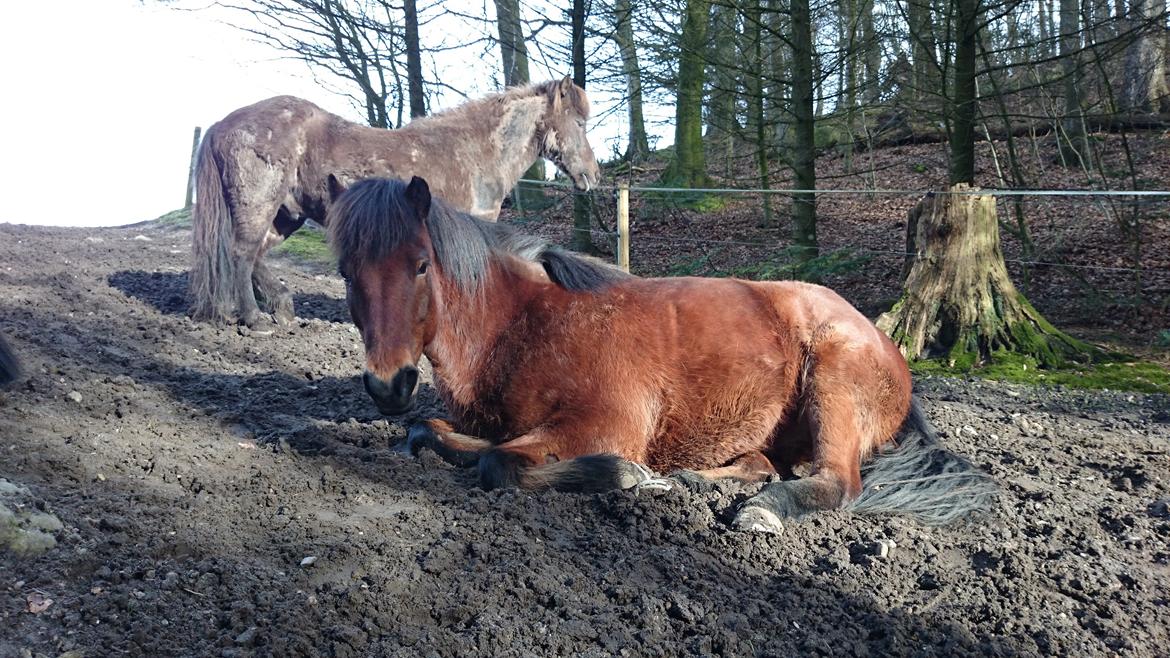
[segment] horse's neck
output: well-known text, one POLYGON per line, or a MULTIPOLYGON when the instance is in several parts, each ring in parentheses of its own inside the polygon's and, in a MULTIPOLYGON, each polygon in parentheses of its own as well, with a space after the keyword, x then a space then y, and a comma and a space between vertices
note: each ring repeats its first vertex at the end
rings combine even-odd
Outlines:
POLYGON ((447 137, 453 157, 461 158, 470 179, 471 206, 463 209, 478 217, 494 221, 497 216, 504 198, 540 154, 538 130, 544 115, 547 100, 541 95, 502 99, 490 99, 464 108, 455 115, 440 115, 410 124, 404 129, 421 131, 442 130, 447 132, 447 137))
POLYGON ((546 108, 546 99, 540 95, 512 99, 500 105, 501 110, 490 142, 495 151, 494 156, 499 164, 497 170, 498 181, 510 190, 539 156, 539 139, 538 130, 546 108))
POLYGON ((454 283, 443 282, 441 294, 436 299, 439 320, 435 337, 426 348, 426 353, 453 402, 464 407, 471 407, 479 395, 478 380, 485 371, 494 348, 501 336, 513 325, 532 292, 540 284, 522 285, 533 278, 536 274, 525 272, 520 265, 502 266, 498 265, 488 266, 481 290, 467 293, 454 283))

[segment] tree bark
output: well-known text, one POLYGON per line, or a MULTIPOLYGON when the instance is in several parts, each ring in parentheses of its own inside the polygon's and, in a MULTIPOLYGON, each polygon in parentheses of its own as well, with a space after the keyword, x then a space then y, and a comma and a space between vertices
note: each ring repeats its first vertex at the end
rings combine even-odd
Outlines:
MULTIPOLYGON (((519 0, 494 0, 497 13, 497 25, 502 59, 504 83, 505 87, 522 86, 530 83, 528 56, 521 22, 519 0)), ((514 199, 522 211, 526 206, 543 202, 543 190, 530 190, 517 186, 514 199)), ((544 180, 545 176, 544 161, 539 159, 523 174, 523 179, 544 180)))
MULTIPOLYGON (((707 102, 706 135, 708 142, 722 142, 724 151, 730 154, 733 149, 733 139, 742 130, 737 117, 737 73, 743 69, 739 62, 736 44, 738 35, 737 22, 737 8, 719 2, 712 10, 708 62, 711 80, 709 97, 707 102)), ((731 163, 727 162, 727 169, 730 174, 731 163)))
POLYGON ((980 0, 955 0, 957 10, 956 23, 957 38, 954 55, 949 168, 950 184, 973 183, 975 165, 974 148, 977 111, 976 62, 979 26, 978 19, 980 0))
POLYGON ((971 194, 977 189, 961 184, 953 186, 947 194, 927 195, 912 212, 913 240, 907 239, 916 256, 908 276, 902 298, 876 322, 879 328, 889 335, 908 359, 940 359, 948 368, 967 369, 1010 355, 1028 357, 1044 367, 1060 367, 1076 361, 1089 360, 1095 352, 1092 347, 1063 333, 1046 321, 1012 285, 1001 250, 994 196, 971 194))
POLYGON ((1081 94, 1082 68, 1079 54, 1081 47, 1081 38, 1079 34, 1079 0, 1060 0, 1060 55, 1065 87, 1065 110, 1062 122, 1062 134, 1059 142, 1063 160, 1067 165, 1087 168, 1090 162, 1091 150, 1084 127, 1081 94))
POLYGON ((1135 35, 1126 52, 1122 100, 1124 109, 1132 112, 1157 111, 1170 112, 1170 91, 1166 79, 1167 37, 1165 28, 1166 16, 1166 0, 1133 0, 1130 9, 1130 26, 1135 35))
POLYGON ((680 44, 677 88, 674 156, 672 161, 663 174, 663 182, 681 187, 705 187, 708 182, 702 136, 703 123, 702 117, 705 59, 710 8, 710 0, 686 0, 680 44))
MULTIPOLYGON (((585 43, 585 0, 572 0, 571 11, 571 50, 574 82, 584 90, 586 84, 585 43)), ((591 196, 578 193, 573 196, 573 209, 574 227, 572 249, 582 253, 595 253, 597 250, 593 243, 591 233, 591 196)))
POLYGON ((875 0, 861 0, 860 41, 864 56, 865 83, 863 89, 863 101, 867 104, 875 104, 880 101, 881 93, 881 87, 879 79, 882 55, 881 48, 881 42, 876 33, 873 10, 875 0))
MULTIPOLYGON (((814 106, 814 94, 815 86, 813 78, 814 55, 812 39, 811 14, 809 0, 791 0, 792 40, 793 59, 792 64, 793 168, 795 189, 812 190, 816 187, 815 163, 814 106)), ((792 240, 797 249, 797 261, 802 262, 815 258, 818 254, 816 223, 815 194, 808 192, 795 193, 792 206, 793 215, 792 240)))
MULTIPOLYGON (((767 152, 768 148, 765 125, 765 61, 763 51, 763 4, 766 0, 754 0, 754 4, 748 8, 745 25, 745 31, 750 36, 751 52, 750 63, 751 83, 749 104, 753 118, 757 170, 760 188, 766 190, 770 188, 769 172, 767 152)), ((763 216, 760 225, 764 227, 772 227, 771 194, 764 194, 762 201, 763 216)))
POLYGON ((410 112, 411 119, 426 115, 419 39, 416 0, 404 0, 404 18, 408 89, 410 112))
POLYGON ((616 0, 614 7, 614 19, 615 29, 613 38, 619 50, 622 60, 623 73, 626 79, 629 132, 625 159, 630 162, 638 162, 644 160, 650 153, 643 115, 641 75, 632 26, 632 8, 630 0, 616 0))

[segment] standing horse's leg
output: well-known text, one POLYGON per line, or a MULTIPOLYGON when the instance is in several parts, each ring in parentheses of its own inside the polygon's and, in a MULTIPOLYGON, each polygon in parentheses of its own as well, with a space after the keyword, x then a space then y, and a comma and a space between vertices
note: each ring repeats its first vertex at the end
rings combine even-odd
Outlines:
POLYGON ((280 281, 266 264, 261 257, 254 264, 253 275, 253 286, 261 308, 270 311, 278 323, 283 324, 291 323, 295 318, 291 293, 285 285, 280 281))
POLYGON ((265 310, 272 313, 278 324, 289 324, 295 319, 295 315, 292 296, 287 287, 272 273, 263 260, 268 251, 282 242, 304 225, 307 217, 295 215, 282 205, 277 212, 271 227, 267 231, 255 261, 253 272, 253 285, 261 306, 265 310))

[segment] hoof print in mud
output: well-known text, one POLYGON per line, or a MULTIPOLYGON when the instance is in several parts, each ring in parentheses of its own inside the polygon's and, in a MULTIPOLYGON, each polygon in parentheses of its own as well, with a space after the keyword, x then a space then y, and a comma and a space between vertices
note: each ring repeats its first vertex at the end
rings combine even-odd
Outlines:
POLYGON ((756 506, 746 506, 737 513, 732 523, 736 530, 769 534, 781 534, 783 530, 783 523, 777 515, 766 509, 756 506))

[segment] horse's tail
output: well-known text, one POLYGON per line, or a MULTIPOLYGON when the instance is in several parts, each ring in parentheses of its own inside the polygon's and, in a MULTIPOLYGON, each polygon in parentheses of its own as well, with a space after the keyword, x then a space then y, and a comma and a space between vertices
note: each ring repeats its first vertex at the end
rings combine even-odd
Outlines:
POLYGON ((192 244, 193 258, 189 282, 189 293, 191 300, 190 314, 194 319, 220 321, 227 320, 236 310, 235 267, 232 257, 233 230, 231 213, 226 200, 220 168, 214 153, 214 130, 209 130, 199 149, 196 177, 197 202, 194 207, 192 244))
POLYGON ((649 476, 649 472, 638 465, 611 454, 594 454, 546 464, 528 465, 524 459, 514 453, 500 449, 493 449, 483 454, 479 462, 480 485, 486 490, 507 487, 535 490, 552 489, 565 492, 582 493, 595 493, 628 488, 644 480, 649 476))
POLYGON ((892 513, 912 516, 929 525, 944 525, 988 508, 996 496, 997 488, 993 480, 965 458, 947 450, 939 442, 937 433, 923 413, 917 397, 912 400, 910 414, 897 447, 880 452, 862 468, 862 494, 848 505, 849 509, 864 513, 892 513))
POLYGON ((0 388, 4 387, 16 380, 20 375, 21 369, 18 361, 15 355, 3 337, 0 335, 0 388))

